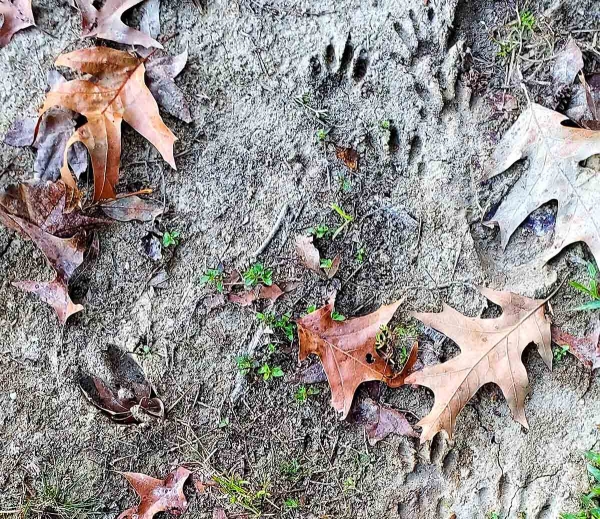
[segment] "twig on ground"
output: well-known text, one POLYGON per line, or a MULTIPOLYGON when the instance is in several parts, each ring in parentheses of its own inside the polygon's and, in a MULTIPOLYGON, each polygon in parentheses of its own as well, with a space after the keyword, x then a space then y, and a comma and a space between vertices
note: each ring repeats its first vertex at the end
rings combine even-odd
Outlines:
POLYGON ((290 205, 286 202, 280 212, 278 217, 269 234, 257 250, 252 254, 251 258, 256 259, 268 246, 279 230, 287 213, 290 205))

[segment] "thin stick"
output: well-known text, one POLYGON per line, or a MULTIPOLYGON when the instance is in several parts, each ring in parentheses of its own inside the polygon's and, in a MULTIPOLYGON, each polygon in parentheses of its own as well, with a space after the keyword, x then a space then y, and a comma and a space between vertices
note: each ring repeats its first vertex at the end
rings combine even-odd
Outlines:
POLYGON ((287 213, 290 205, 286 202, 283 207, 278 217, 269 234, 257 250, 252 254, 251 258, 257 258, 268 246, 279 230, 287 213))

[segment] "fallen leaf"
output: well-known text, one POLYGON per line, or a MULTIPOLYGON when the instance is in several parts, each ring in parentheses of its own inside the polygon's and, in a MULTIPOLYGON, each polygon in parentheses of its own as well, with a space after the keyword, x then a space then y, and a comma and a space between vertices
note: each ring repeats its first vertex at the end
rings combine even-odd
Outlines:
POLYGON ((369 444, 373 446, 379 441, 384 439, 391 434, 410 437, 419 437, 410 424, 403 413, 382 405, 370 398, 364 398, 355 403, 352 409, 351 417, 354 422, 364 425, 369 439, 369 444))
POLYGON ((13 286, 35 294, 54 308, 62 325, 73 314, 82 310, 84 306, 74 304, 68 295, 68 284, 75 271, 83 262, 87 241, 87 231, 107 223, 105 220, 89 217, 82 213, 78 192, 60 181, 56 183, 46 182, 28 182, 10 186, 4 191, 0 192, 0 221, 4 226, 17 232, 25 239, 31 240, 43 252, 56 275, 50 282, 34 281, 13 282, 13 286))
POLYGON ((157 38, 161 32, 160 19, 160 0, 146 0, 142 5, 141 10, 140 29, 145 33, 149 35, 153 38, 157 38))
POLYGON ((115 346, 109 346, 104 357, 114 383, 114 387, 112 387, 99 377, 87 375, 80 375, 79 384, 83 393, 89 402, 109 415, 112 420, 121 424, 132 424, 140 421, 134 413, 136 405, 142 412, 157 418, 164 418, 164 406, 161 400, 153 395, 153 388, 144 376, 143 371, 128 353, 123 352, 115 346))
POLYGON ((157 513, 162 512, 178 516, 184 513, 189 506, 183 490, 186 481, 191 474, 189 470, 183 467, 179 467, 171 473, 162 481, 143 474, 128 472, 120 472, 129 482, 141 499, 140 504, 121 513, 117 519, 152 519, 157 513))
POLYGON ((289 378, 289 382, 297 384, 312 384, 326 382, 327 380, 327 376, 323 368, 323 366, 320 362, 316 362, 300 370, 289 378))
POLYGON ((35 25, 31 4, 31 0, 0 0, 0 17, 1 21, 0 28, 0 48, 6 46, 10 41, 15 33, 28 27, 35 25))
POLYGON ((213 512, 212 519, 227 519, 227 517, 226 513, 224 509, 215 509, 213 512))
POLYGON ((356 150, 349 148, 342 147, 335 145, 335 149, 336 157, 344 163, 350 170, 354 172, 358 170, 358 164, 359 156, 356 150))
POLYGON ((168 287, 169 276, 166 270, 163 268, 158 271, 150 280, 148 283, 149 286, 156 288, 163 289, 168 287))
POLYGON ((174 78, 178 76, 186 66, 188 55, 187 50, 180 54, 175 56, 168 55, 159 57, 151 56, 146 63, 146 81, 149 89, 159 105, 163 107, 167 113, 182 120, 187 123, 193 122, 189 106, 183 92, 174 82, 174 78))
POLYGON ((326 372, 332 395, 332 405, 341 415, 344 420, 350 411, 355 391, 361 383, 373 380, 382 381, 391 387, 397 387, 403 384, 407 374, 416 360, 416 346, 411 352, 409 359, 400 373, 395 373, 386 361, 375 350, 375 338, 381 327, 387 324, 399 306, 399 302, 384 306, 375 312, 361 317, 338 321, 333 320, 331 316, 334 309, 334 296, 328 304, 298 320, 297 325, 300 344, 299 355, 300 362, 312 354, 318 355, 326 372))
POLYGON ((162 248, 160 239, 152 232, 150 232, 143 237, 141 241, 142 247, 145 253, 148 257, 154 261, 162 261, 162 248))
POLYGON ((142 199, 137 196, 124 196, 111 201, 104 202, 100 206, 103 212, 108 216, 113 219, 124 222, 135 220, 146 222, 152 221, 164 212, 164 204, 142 199))
POLYGON ((296 252, 302 265, 323 277, 330 279, 334 277, 338 270, 341 262, 340 256, 338 254, 332 261, 332 267, 323 269, 321 267, 321 258, 320 253, 313 243, 313 236, 308 236, 300 235, 296 237, 295 246, 296 252))
POLYGON ((592 331, 587 335, 581 338, 578 338, 564 331, 556 326, 552 325, 551 332, 553 342, 560 346, 568 346, 569 352, 582 362, 586 368, 593 370, 600 368, 600 319, 595 318, 592 331))
POLYGON ((554 82, 560 86, 571 85, 584 65, 582 53, 574 39, 570 38, 565 47, 557 56, 551 73, 554 82))
POLYGON ((517 98, 503 91, 496 93, 490 97, 490 101, 494 109, 498 112, 502 112, 513 111, 518 108, 518 103, 517 98))
POLYGON ((527 428, 524 405, 528 389, 527 373, 521 359, 522 354, 527 345, 535 342, 545 363, 551 368, 552 359, 550 323, 543 312, 547 300, 533 300, 513 293, 480 288, 480 292, 488 299, 502 308, 503 313, 499 318, 485 319, 467 317, 445 304, 441 313, 414 313, 410 314, 425 324, 447 335, 460 347, 461 353, 450 360, 413 373, 406 378, 406 383, 429 387, 433 391, 435 399, 433 410, 416 425, 422 427, 421 443, 431 439, 440 431, 445 430, 451 439, 457 416, 481 386, 487 383, 494 383, 501 388, 515 420, 527 428))
POLYGON ((282 296, 287 292, 283 291, 277 284, 273 284, 270 286, 260 285, 251 290, 239 293, 230 293, 226 296, 230 302, 236 303, 242 306, 248 306, 257 300, 270 300, 272 305, 282 296))
MULTIPOLYGON (((98 80, 78 79, 59 84, 48 93, 40 115, 57 106, 69 109, 85 116, 88 122, 76 130, 67 143, 67 149, 75 142, 82 142, 90 153, 94 177, 94 200, 115 199, 115 187, 118 181, 121 150, 121 121, 125 121, 154 145, 169 164, 174 168, 173 145, 176 138, 161 119, 156 102, 144 82, 144 65, 142 60, 128 53, 104 47, 93 47, 61 55, 56 62, 56 66, 64 66, 83 73, 95 76, 98 80)), ((61 174, 63 181, 71 186, 75 185, 67 164, 64 159, 61 174)))
POLYGON ((99 10, 94 7, 94 0, 74 0, 82 15, 82 23, 83 37, 96 37, 128 45, 140 45, 144 47, 152 47, 163 48, 162 45, 148 35, 142 32, 125 25, 120 19, 126 11, 143 1, 144 0, 107 0, 99 10))
POLYGON ((493 217, 486 225, 499 224, 502 247, 505 248, 512 234, 531 212, 552 200, 558 200, 558 210, 553 244, 543 256, 544 262, 548 261, 569 244, 579 241, 587 243, 596 259, 600 262, 600 214, 596 209, 600 201, 600 178, 595 171, 580 166, 580 162, 595 154, 600 153, 600 132, 569 127, 561 124, 568 119, 563 115, 533 103, 518 119, 503 138, 492 157, 491 164, 485 175, 485 179, 489 179, 503 172, 518 160, 528 157, 529 166, 509 192, 493 217))

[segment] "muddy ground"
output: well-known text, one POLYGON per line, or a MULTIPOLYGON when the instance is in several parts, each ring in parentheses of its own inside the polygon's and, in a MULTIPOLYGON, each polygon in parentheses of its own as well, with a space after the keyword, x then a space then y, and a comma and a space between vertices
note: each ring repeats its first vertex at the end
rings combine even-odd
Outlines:
MULTIPOLYGON (((565 278, 583 280, 589 252, 582 244, 569 247, 543 271, 534 260, 551 241, 552 227, 525 222, 502 254, 497 231, 481 225, 482 218, 498 203, 523 169, 519 164, 492 184, 477 182, 497 142, 527 103, 517 78, 506 78, 508 61, 499 57, 497 40, 517 13, 513 1, 403 0, 274 1, 252 0, 199 2, 162 0, 161 17, 168 52, 189 51, 189 64, 178 80, 191 105, 195 122, 187 125, 165 114, 164 119, 176 134, 177 172, 170 169, 148 142, 131 130, 124 131, 121 191, 151 186, 171 210, 158 224, 160 230, 180 231, 181 244, 163 258, 170 277, 166 289, 147 286, 158 265, 145 255, 140 242, 150 227, 138 223, 116 224, 100 234, 101 253, 78 277, 72 292, 86 307, 62 329, 50 307, 11 286, 13 280, 48 279, 51 273, 37 248, 0 228, 0 510, 19 515, 29 499, 38 505, 47 488, 62 488, 72 501, 91 498, 86 516, 114 517, 137 500, 119 471, 134 471, 162 477, 182 462, 202 474, 241 475, 255 492, 267 484, 270 497, 260 507, 265 516, 315 518, 487 518, 557 518, 560 512, 575 511, 588 482, 581 453, 598 445, 600 414, 598 379, 569 355, 548 371, 533 347, 524 354, 532 389, 526 405, 529 431, 513 421, 501 392, 486 385, 459 415, 453 443, 438 436, 431 445, 395 435, 371 448, 360 425, 339 421, 330 405, 326 383, 302 405, 296 402, 297 344, 278 334, 263 341, 278 344, 272 355, 261 341, 255 357, 282 367, 287 377, 266 382, 252 374, 240 385, 235 358, 245 352, 260 325, 253 310, 230 305, 208 312, 205 298, 214 291, 199 282, 203 272, 222 263, 227 270, 246 268, 286 202, 290 208, 280 230, 259 259, 274 270, 275 280, 301 280, 299 287, 275 305, 275 313, 301 316, 310 304, 321 305, 332 288, 339 288, 337 309, 346 316, 360 315, 399 298, 404 301, 393 322, 409 326, 408 310, 439 310, 442 299, 467 315, 489 315, 488 305, 473 287, 480 284, 538 297, 546 296, 565 278), (108 377, 103 354, 109 344, 134 353, 167 406, 167 419, 128 427, 116 425, 85 401, 76 382, 81 371, 108 377), (324 282, 298 265, 293 248, 294 236, 317 224, 340 225, 330 205, 338 202, 356 220, 334 240, 318 241, 324 257, 343 256, 337 281, 324 282), (352 174, 335 156, 333 143, 359 150, 360 171, 352 174), (503 90, 517 97, 519 108, 499 113, 490 100, 503 90), (326 110, 328 125, 318 120, 314 110, 326 110), (299 509, 285 508, 287 498, 298 499, 299 509), (323 142, 315 135, 320 128, 329 132, 323 142), (362 248, 366 259, 362 265, 355 259, 362 248)), ((81 47, 79 14, 63 0, 32 0, 39 28, 22 31, 0 53, 1 136, 19 116, 34 114, 43 100, 46 73, 59 53, 81 47)), ((570 34, 596 48, 585 53, 587 72, 600 69, 600 6, 596 0, 533 1, 524 7, 536 15, 538 36, 559 51, 570 34)), ((382 389, 382 401, 417 418, 425 415, 434 401, 426 388, 382 389)), ((567 311, 584 299, 564 284, 553 301, 554 321, 573 333, 584 334, 590 316, 567 311)), ((1 145, 1 185, 30 177, 34 152, 1 145)), ((245 511, 216 490, 191 498, 189 517, 210 518, 214 508, 224 507, 232 518, 245 511)), ((547 59, 526 84, 533 99, 554 109, 547 59)), ((420 327, 423 356, 443 360, 458 352, 452 341, 434 340, 420 327)), ((126 20, 135 25, 139 12, 134 9, 126 20)))

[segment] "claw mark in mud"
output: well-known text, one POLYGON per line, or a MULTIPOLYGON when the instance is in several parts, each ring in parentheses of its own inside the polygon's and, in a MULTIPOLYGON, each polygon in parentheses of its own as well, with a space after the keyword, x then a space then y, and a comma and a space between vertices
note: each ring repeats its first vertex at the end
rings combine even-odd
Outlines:
POLYGON ((354 52, 354 47, 351 40, 351 34, 349 33, 347 38, 341 58, 338 70, 338 74, 341 78, 347 71, 353 56, 354 52))
POLYGON ((448 478, 456 468, 458 459, 458 455, 455 449, 451 449, 446 455, 442 462, 442 469, 444 476, 448 478))
POLYGON ((330 42, 326 47, 325 51, 324 52, 324 60, 326 65, 328 69, 332 68, 335 62, 336 56, 335 49, 334 45, 330 42))
POLYGON ((422 145, 422 141, 419 135, 415 134, 410 141, 410 148, 408 161, 410 165, 416 161, 420 161, 421 157, 422 145))
POLYGON ((369 60, 369 55, 367 49, 361 49, 359 55, 356 60, 354 65, 353 72, 353 77, 354 81, 358 82, 362 80, 366 76, 369 60))
POLYGON ((436 435, 432 441, 431 444, 430 459, 431 463, 438 465, 442 460, 446 446, 446 442, 442 435, 436 435))
POLYGON ((392 122, 390 122, 389 136, 388 141, 388 149, 390 153, 394 153, 398 152, 400 143, 399 132, 397 126, 392 122))

